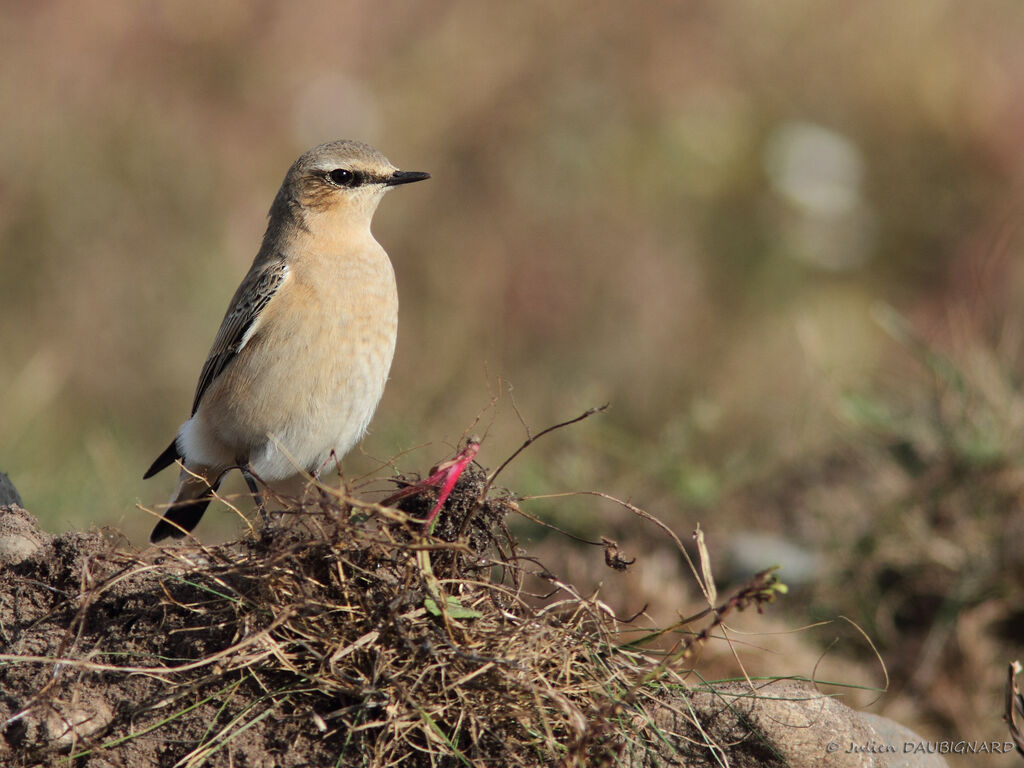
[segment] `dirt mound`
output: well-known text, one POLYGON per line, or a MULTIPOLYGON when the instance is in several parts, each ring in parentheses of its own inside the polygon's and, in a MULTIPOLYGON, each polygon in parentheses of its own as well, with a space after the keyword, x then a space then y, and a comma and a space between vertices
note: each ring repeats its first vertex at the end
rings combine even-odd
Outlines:
POLYGON ((435 503, 436 489, 424 487, 392 509, 324 491, 282 513, 284 519, 259 536, 215 548, 194 544, 135 552, 100 534, 43 535, 29 514, 12 506, 0 511, 0 642, 0 760, 4 765, 145 766, 494 766, 715 764, 727 737, 732 765, 862 765, 865 755, 826 755, 823 739, 837 733, 871 739, 876 732, 840 704, 811 708, 829 720, 808 739, 806 702, 825 701, 811 689, 789 686, 781 693, 686 687, 692 650, 709 639, 725 614, 771 601, 778 593, 772 575, 762 573, 712 611, 658 635, 677 638, 655 652, 622 625, 596 596, 583 596, 522 552, 503 522, 516 503, 507 493, 489 493, 483 473, 474 466, 461 477, 429 536, 421 523, 435 503), (738 713, 741 702, 759 701, 762 724, 801 720, 798 752, 779 734, 738 713))

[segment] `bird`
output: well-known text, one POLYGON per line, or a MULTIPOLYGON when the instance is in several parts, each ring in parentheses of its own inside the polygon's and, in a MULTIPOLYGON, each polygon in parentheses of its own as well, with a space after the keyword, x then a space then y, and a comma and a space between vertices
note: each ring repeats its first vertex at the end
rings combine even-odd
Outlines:
POLYGON ((261 247, 228 306, 196 385, 190 418, 182 424, 175 437, 144 474, 145 480, 177 462, 181 465, 179 481, 166 511, 151 533, 150 542, 184 537, 196 527, 228 470, 239 468, 259 508, 263 509, 257 478, 266 486, 305 472, 317 477, 329 462, 340 460, 364 435, 384 391, 396 344, 399 299, 393 267, 387 254, 371 233, 371 220, 385 192, 396 186, 428 179, 430 173, 400 170, 375 148, 357 141, 337 140, 309 149, 292 164, 270 208, 261 247))

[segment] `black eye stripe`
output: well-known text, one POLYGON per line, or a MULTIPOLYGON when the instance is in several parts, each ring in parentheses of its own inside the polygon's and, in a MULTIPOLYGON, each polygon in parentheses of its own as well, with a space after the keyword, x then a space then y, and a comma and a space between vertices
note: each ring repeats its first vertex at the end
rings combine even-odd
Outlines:
POLYGON ((386 184, 390 177, 376 175, 370 172, 343 168, 338 168, 321 172, 324 180, 335 186, 347 188, 353 188, 368 184, 386 184))

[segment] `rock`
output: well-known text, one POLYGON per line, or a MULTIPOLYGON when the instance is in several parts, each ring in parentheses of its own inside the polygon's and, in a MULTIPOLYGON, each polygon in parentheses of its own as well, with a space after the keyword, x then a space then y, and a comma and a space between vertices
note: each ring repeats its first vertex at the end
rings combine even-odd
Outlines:
POLYGON ((888 718, 871 713, 860 713, 861 717, 874 728, 880 743, 891 744, 898 747, 900 752, 891 756, 888 764, 889 768, 942 768, 948 764, 940 755, 916 752, 920 745, 926 749, 929 743, 911 730, 888 718))
MULTIPOLYGON (((733 768, 766 768, 786 766, 793 768, 946 768, 948 764, 941 755, 907 751, 906 745, 929 744, 924 739, 886 718, 857 712, 833 697, 827 696, 807 684, 790 680, 758 682, 754 690, 746 683, 731 683, 680 693, 686 700, 663 708, 654 716, 658 729, 667 741, 658 747, 659 756, 669 765, 681 758, 686 766, 709 768, 722 765, 722 755, 733 768), (684 713, 688 712, 702 726, 699 731, 684 713)), ((632 765, 657 765, 648 754, 643 760, 632 765)))
POLYGON ((0 507, 0 563, 15 565, 29 558, 43 547, 49 538, 47 534, 41 533, 35 518, 19 506, 8 505, 0 507))
POLYGON ((0 561, 12 565, 18 564, 31 556, 39 549, 41 545, 28 537, 19 535, 0 536, 0 561))
POLYGON ((772 566, 781 566, 779 578, 790 587, 799 588, 812 583, 821 569, 820 557, 812 551, 795 543, 787 538, 766 533, 741 531, 730 538, 726 555, 726 565, 730 575, 738 580, 748 579, 750 575, 772 566))
POLYGON ((10 505, 23 506, 22 500, 17 490, 6 473, 0 472, 0 507, 10 505))
POLYGON ((110 707, 102 698, 94 697, 86 701, 79 701, 75 703, 56 701, 49 702, 50 708, 45 718, 45 728, 50 741, 62 746, 66 746, 89 737, 107 727, 113 721, 113 712, 110 707))

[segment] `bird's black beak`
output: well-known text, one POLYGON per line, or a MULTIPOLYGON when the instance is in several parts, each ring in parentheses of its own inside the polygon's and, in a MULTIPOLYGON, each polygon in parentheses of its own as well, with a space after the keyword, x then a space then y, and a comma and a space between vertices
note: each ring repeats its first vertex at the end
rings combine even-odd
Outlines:
POLYGON ((411 171, 405 171, 397 170, 385 181, 385 186, 393 186, 415 182, 431 178, 430 174, 425 172, 411 171))

